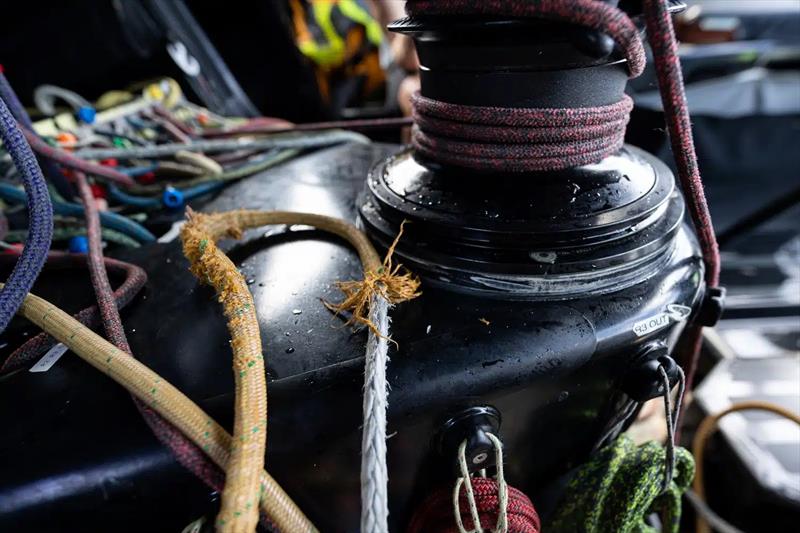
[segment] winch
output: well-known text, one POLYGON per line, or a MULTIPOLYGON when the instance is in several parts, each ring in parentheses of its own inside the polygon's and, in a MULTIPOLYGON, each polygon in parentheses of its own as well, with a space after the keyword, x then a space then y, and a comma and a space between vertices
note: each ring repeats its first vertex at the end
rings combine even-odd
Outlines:
MULTIPOLYGON (((390 27, 415 39, 423 84, 416 98, 412 145, 350 143, 319 150, 237 182, 196 208, 206 213, 243 209, 313 212, 352 221, 385 253, 400 235, 390 258, 421 277, 422 296, 392 308, 387 421, 388 525, 393 532, 405 529, 428 494, 459 476, 458 454, 464 454, 469 472, 498 468, 495 438, 502 442, 504 477, 532 500, 545 525, 573 472, 631 424, 643 402, 666 394, 662 369, 671 389, 692 366, 691 348, 675 351, 682 333, 712 324, 722 304, 708 270, 705 236, 696 237, 697 192, 678 185, 672 171, 654 156, 622 141, 632 103, 625 93, 626 81, 644 66, 635 46, 646 17, 670 16, 660 1, 624 2, 620 11, 607 2, 439 2, 409 1, 408 16, 390 27), (614 10, 618 18, 605 19, 586 7, 594 3, 614 10)), ((360 278, 357 255, 336 238, 301 224, 246 230, 243 241, 223 240, 221 246, 246 279, 258 318, 270 400, 266 468, 320 531, 358 531, 365 330, 353 331, 321 303, 337 301, 336 281, 360 278)), ((99 530, 114 522, 116 530, 178 529, 213 508, 218 496, 180 466, 147 430, 126 392, 78 358, 67 358, 44 374, 16 373, 0 385, 0 417, 6 428, 1 451, 8 458, 0 488, 0 521, 19 530, 99 530)), ((212 291, 190 275, 178 241, 147 245, 116 255, 148 272, 148 285, 122 314, 132 354, 230 429, 234 408, 229 336, 212 291)), ((70 290, 62 272, 57 277, 44 270, 37 291, 58 304, 70 290)))

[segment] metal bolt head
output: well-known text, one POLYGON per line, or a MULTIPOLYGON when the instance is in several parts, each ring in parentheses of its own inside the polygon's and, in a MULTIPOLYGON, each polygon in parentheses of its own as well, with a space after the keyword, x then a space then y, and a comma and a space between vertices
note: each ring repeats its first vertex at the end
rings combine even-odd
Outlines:
POLYGON ((488 455, 485 451, 480 453, 476 454, 472 459, 473 464, 480 464, 484 462, 485 462, 488 457, 488 455))
POLYGON ((556 252, 549 251, 541 252, 534 251, 529 253, 529 256, 535 261, 541 263, 552 264, 556 262, 557 256, 556 252))

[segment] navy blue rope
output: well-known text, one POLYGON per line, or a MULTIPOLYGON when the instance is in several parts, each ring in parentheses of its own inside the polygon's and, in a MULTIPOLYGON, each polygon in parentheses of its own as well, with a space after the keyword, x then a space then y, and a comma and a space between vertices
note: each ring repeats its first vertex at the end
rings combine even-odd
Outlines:
POLYGON ((0 332, 4 331, 30 290, 47 258, 52 238, 53 224, 53 211, 47 186, 34 154, 26 141, 15 120, 2 98, 0 98, 0 137, 6 150, 10 155, 21 177, 27 197, 29 224, 29 232, 21 255, 0 293, 0 332))

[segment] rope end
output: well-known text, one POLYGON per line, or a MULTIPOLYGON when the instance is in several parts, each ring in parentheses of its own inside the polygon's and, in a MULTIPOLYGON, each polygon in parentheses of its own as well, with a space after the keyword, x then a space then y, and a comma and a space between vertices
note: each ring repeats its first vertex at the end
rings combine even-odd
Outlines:
POLYGON ((378 337, 383 337, 376 326, 369 318, 370 301, 374 295, 379 295, 393 305, 416 298, 422 294, 420 290, 420 279, 401 265, 392 266, 392 257, 403 232, 405 220, 401 225, 397 236, 388 250, 382 265, 378 269, 365 272, 364 279, 359 281, 341 281, 336 283, 337 287, 344 293, 344 299, 341 303, 335 304, 323 301, 324 305, 337 315, 348 311, 351 315, 345 325, 354 325, 358 324, 366 326, 378 337))

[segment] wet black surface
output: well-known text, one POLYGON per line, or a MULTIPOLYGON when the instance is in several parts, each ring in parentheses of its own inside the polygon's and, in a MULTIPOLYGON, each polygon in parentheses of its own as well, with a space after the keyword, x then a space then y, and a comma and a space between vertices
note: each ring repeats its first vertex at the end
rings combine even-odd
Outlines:
MULTIPOLYGON (((446 476, 442 461, 429 453, 429 443, 442 416, 463 405, 492 404, 502 412, 501 436, 506 444, 507 478, 537 501, 550 482, 583 459, 596 443, 618 397, 614 385, 630 360, 647 341, 658 338, 673 342, 680 324, 640 338, 631 331, 635 321, 661 313, 668 303, 692 304, 700 282, 692 242, 681 229, 668 264, 645 283, 598 298, 547 303, 504 302, 423 286, 423 297, 393 310, 393 336, 400 348, 390 351, 389 450, 391 517, 393 529, 400 530, 419 499, 446 476)), ((320 299, 337 300, 336 280, 360 278, 358 258, 343 242, 311 229, 275 227, 248 232, 243 242, 223 244, 250 284, 257 308, 269 381, 269 425, 267 468, 323 531, 355 531, 358 525, 361 397, 365 332, 353 332, 323 307, 320 299)), ((152 437, 123 390, 70 353, 45 374, 17 373, 0 381, 0 420, 6 431, 0 443, 0 529, 49 531, 82 529, 148 530, 152 523, 176 531, 210 508, 213 495, 177 465, 152 437)), ((145 268, 151 278, 145 291, 123 315, 135 355, 191 397, 226 426, 231 423, 233 382, 225 321, 213 293, 191 276, 176 241, 131 251, 127 257, 145 268)), ((356 196, 362 190, 369 167, 396 147, 347 145, 321 151, 228 187, 207 210, 242 208, 304 210, 356 220, 356 196)), ((60 304, 67 293, 57 283, 41 287, 40 294, 60 304)))

